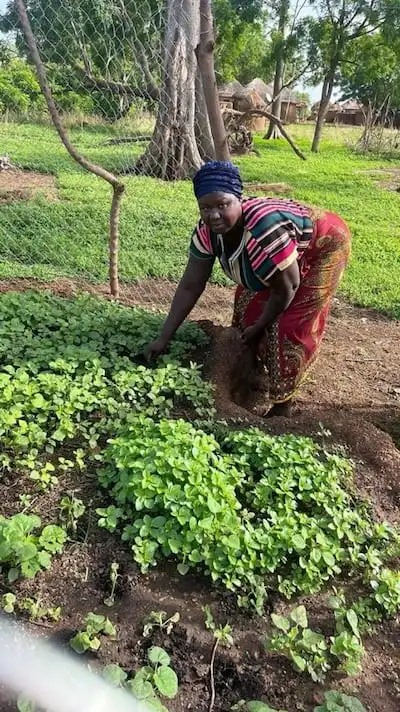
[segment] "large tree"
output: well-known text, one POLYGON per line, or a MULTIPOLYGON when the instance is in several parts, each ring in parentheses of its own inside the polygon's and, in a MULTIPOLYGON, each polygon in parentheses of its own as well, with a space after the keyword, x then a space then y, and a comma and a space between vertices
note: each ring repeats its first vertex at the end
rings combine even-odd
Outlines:
POLYGON ((341 69, 339 84, 343 94, 343 98, 352 98, 357 99, 365 106, 375 111, 382 106, 391 106, 396 109, 400 109, 400 74, 399 57, 396 51, 396 46, 386 39, 380 31, 372 35, 360 37, 349 46, 345 54, 341 69))
MULTIPOLYGON (((289 0, 269 0, 270 16, 273 26, 271 33, 272 42, 271 47, 271 54, 274 64, 273 102, 271 108, 272 115, 281 119, 282 95, 282 88, 291 87, 305 74, 308 65, 304 50, 304 37, 306 25, 306 19, 303 15, 305 3, 298 0, 294 3, 289 0)), ((265 138, 281 138, 282 134, 276 121, 271 120, 265 138)))
MULTIPOLYGON (((199 168, 203 160, 221 152, 225 158, 227 154, 223 147, 223 127, 216 93, 208 70, 208 89, 213 91, 214 103, 211 125, 208 116, 213 105, 204 95, 203 82, 197 65, 196 50, 200 41, 200 0, 115 0, 111 3, 104 0, 73 0, 69 3, 60 3, 56 0, 27 0, 29 17, 42 59, 46 65, 63 66, 66 77, 72 74, 79 86, 103 105, 103 113, 108 112, 109 118, 117 119, 127 113, 135 100, 144 101, 147 108, 156 113, 156 122, 153 136, 144 154, 131 169, 165 179, 179 179, 199 168), (218 120, 220 139, 215 153, 211 132, 218 120)), ((11 1, 1 23, 4 30, 17 29, 17 43, 21 53, 25 53, 25 42, 11 1)))
POLYGON ((243 84, 247 84, 256 77, 262 77, 269 82, 273 75, 273 58, 271 52, 272 43, 267 36, 265 27, 268 15, 263 2, 259 0, 250 0, 243 2, 236 0, 214 0, 213 5, 216 28, 216 70, 219 83, 229 82, 235 79, 243 84))
POLYGON ((309 59, 314 68, 314 79, 315 83, 322 81, 322 90, 312 146, 312 152, 318 152, 322 133, 322 129, 335 86, 339 80, 340 71, 346 53, 353 42, 376 31, 388 24, 399 24, 400 14, 400 0, 317 0, 318 17, 309 21, 309 59))

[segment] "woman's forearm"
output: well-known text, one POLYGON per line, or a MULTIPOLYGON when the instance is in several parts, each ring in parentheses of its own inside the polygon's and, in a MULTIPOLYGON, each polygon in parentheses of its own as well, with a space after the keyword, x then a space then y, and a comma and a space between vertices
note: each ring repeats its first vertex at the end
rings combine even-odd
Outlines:
POLYGON ((204 286, 192 287, 189 288, 180 283, 177 289, 172 302, 169 313, 162 328, 161 336, 165 341, 169 342, 172 338, 179 327, 190 313, 194 307, 204 290, 204 286))
POLYGON ((263 328, 269 328, 276 320, 290 305, 295 295, 295 291, 289 292, 288 290, 284 292, 272 292, 259 319, 260 326, 263 328))

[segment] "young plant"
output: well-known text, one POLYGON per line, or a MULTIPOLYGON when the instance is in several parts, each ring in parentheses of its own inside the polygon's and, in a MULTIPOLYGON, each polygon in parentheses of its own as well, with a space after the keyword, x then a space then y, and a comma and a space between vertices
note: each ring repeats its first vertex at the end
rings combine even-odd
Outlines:
POLYGON ((82 654, 89 650, 96 651, 101 647, 101 639, 99 635, 104 635, 109 637, 115 641, 117 632, 115 627, 107 617, 90 612, 85 619, 85 628, 77 633, 70 641, 70 645, 75 652, 82 654))
POLYGON ((336 623, 335 630, 335 635, 330 638, 330 654, 339 659, 340 663, 339 669, 349 675, 357 675, 361 670, 361 662, 364 652, 359 629, 358 621, 358 617, 354 609, 346 607, 346 601, 343 593, 339 591, 329 598, 329 605, 333 608, 336 623))
POLYGON ((31 507, 32 503, 32 495, 25 493, 21 494, 18 497, 20 505, 22 506, 24 511, 28 510, 31 507))
POLYGON ((211 631, 217 643, 230 648, 233 644, 232 629, 229 624, 225 624, 225 626, 217 625, 211 610, 209 606, 207 605, 202 608, 205 615, 205 625, 207 629, 211 631))
POLYGON ((46 607, 41 604, 40 597, 34 598, 27 597, 20 600, 17 604, 19 610, 28 613, 29 619, 33 621, 47 619, 57 623, 61 618, 62 610, 60 606, 56 607, 46 607))
POLYGON ((115 590, 118 579, 120 576, 118 572, 119 570, 119 565, 117 562, 113 562, 110 567, 110 574, 109 576, 111 584, 111 589, 110 596, 104 599, 104 604, 109 607, 113 606, 115 602, 115 590))
POLYGON ((264 703, 260 701, 248 701, 242 700, 231 708, 233 710, 242 710, 242 712, 286 712, 283 710, 277 710, 264 703))
POLYGON ((16 595, 10 592, 2 595, 1 602, 1 607, 4 612, 10 614, 14 613, 17 601, 16 595))
POLYGON ((323 704, 315 707, 314 712, 367 712, 366 709, 358 699, 347 695, 337 691, 329 691, 325 693, 325 700, 323 704))
POLYGON ((111 505, 106 508, 100 508, 96 509, 96 513, 99 515, 98 526, 105 529, 113 534, 115 532, 118 526, 120 521, 123 517, 124 513, 123 509, 115 506, 111 505))
POLYGON ((61 552, 66 539, 66 534, 63 529, 55 525, 47 525, 40 532, 41 522, 39 516, 20 513, 8 518, 0 517, 0 570, 7 573, 9 582, 13 582, 20 576, 27 578, 33 578, 41 569, 49 569, 51 565, 51 556, 61 552))
POLYGON ((159 647, 151 647, 148 652, 149 665, 142 668, 135 674, 134 678, 126 683, 127 689, 139 700, 145 702, 149 708, 162 712, 166 712, 165 708, 160 701, 159 696, 169 699, 176 697, 178 690, 178 679, 176 674, 170 665, 170 658, 166 651, 159 647))
POLYGON ((215 695, 216 697, 215 684, 214 667, 217 650, 220 644, 230 648, 233 644, 232 629, 228 623, 224 626, 220 626, 216 624, 214 617, 209 606, 203 606, 203 611, 205 614, 205 625, 207 629, 211 631, 215 640, 213 645, 210 663, 210 695, 209 712, 212 712, 215 704, 215 695))
POLYGON ((163 631, 168 635, 172 632, 174 625, 178 623, 180 619, 180 614, 177 612, 171 616, 164 611, 152 611, 146 618, 144 623, 143 634, 144 638, 150 636, 155 628, 158 628, 163 631))
POLYGON ((312 630, 308 626, 307 612, 304 606, 299 606, 292 610, 288 617, 272 614, 271 618, 275 628, 270 639, 266 641, 267 650, 280 653, 289 658, 300 672, 308 671, 314 681, 323 681, 326 673, 330 668, 327 643, 323 635, 312 630))
POLYGON ((373 592, 373 598, 377 608, 381 610, 387 617, 394 616, 400 611, 400 571, 393 571, 387 568, 382 568, 374 577, 370 582, 373 592))
POLYGON ((59 509, 59 516, 61 523, 63 523, 67 531, 70 531, 74 534, 76 534, 78 520, 82 517, 86 510, 86 508, 82 500, 78 498, 72 493, 71 495, 66 495, 60 500, 59 509))
POLYGON ((19 695, 17 699, 17 706, 18 712, 39 712, 37 707, 34 703, 34 702, 22 695, 19 695))
POLYGON ((356 502, 353 494, 346 489, 351 473, 351 463, 335 455, 328 455, 309 439, 291 435, 276 437, 254 430, 210 433, 182 420, 154 420, 140 414, 132 417, 127 427, 110 440, 104 454, 104 467, 100 473, 100 483, 107 488, 114 500, 113 508, 99 510, 100 524, 114 531, 123 523, 122 538, 131 547, 134 558, 144 572, 164 558, 175 558, 178 571, 183 575, 189 571, 205 571, 214 583, 221 584, 236 595, 240 606, 253 606, 262 616, 266 597, 266 584, 276 588, 288 598, 299 592, 310 594, 321 590, 328 581, 346 568, 367 569, 384 559, 393 533, 388 526, 375 526, 365 506, 356 502))

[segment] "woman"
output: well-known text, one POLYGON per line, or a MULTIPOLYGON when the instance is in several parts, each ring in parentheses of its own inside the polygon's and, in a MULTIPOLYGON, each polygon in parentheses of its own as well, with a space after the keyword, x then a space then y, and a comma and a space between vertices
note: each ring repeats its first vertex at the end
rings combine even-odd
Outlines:
POLYGON ((333 213, 318 211, 294 201, 267 197, 243 199, 241 178, 238 169, 229 162, 212 161, 204 165, 195 176, 193 183, 201 218, 193 233, 186 270, 177 289, 159 338, 147 348, 149 358, 163 354, 179 326, 191 311, 203 292, 217 257, 226 274, 238 284, 235 296, 233 324, 241 330, 244 343, 252 346, 267 368, 272 406, 268 416, 289 415, 293 397, 318 351, 324 332, 330 304, 349 258, 350 250, 350 232, 343 220, 333 213))

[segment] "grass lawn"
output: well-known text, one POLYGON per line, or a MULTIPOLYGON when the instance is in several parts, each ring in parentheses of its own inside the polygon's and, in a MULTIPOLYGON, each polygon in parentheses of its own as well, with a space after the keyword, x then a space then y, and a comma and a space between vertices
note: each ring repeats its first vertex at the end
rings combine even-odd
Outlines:
MULTIPOLYGON (((377 168, 389 168, 395 164, 381 159, 373 160, 356 155, 346 143, 356 140, 357 129, 326 128, 320 155, 312 155, 309 151, 312 127, 295 126, 291 132, 307 154, 307 162, 300 161, 284 142, 266 142, 256 137, 256 146, 259 156, 243 157, 237 160, 245 180, 261 182, 284 182, 292 186, 292 197, 340 213, 350 226, 354 237, 352 259, 341 288, 342 294, 355 303, 376 308, 395 317, 400 318, 400 195, 376 186, 370 171, 377 168)), ((107 224, 110 201, 110 191, 102 181, 87 174, 72 162, 52 129, 43 125, 2 123, 0 127, 1 153, 8 153, 12 162, 22 167, 56 175, 58 199, 49 200, 40 195, 31 200, 0 204, 0 276, 35 276, 45 278, 76 275, 95 280, 107 280, 107 224)), ((169 185, 149 178, 125 178, 127 188, 121 215, 121 279, 128 281, 154 276, 178 279, 184 265, 190 233, 198 216, 189 181, 169 185)), ((78 150, 110 169, 118 170, 130 164, 143 149, 143 144, 103 145, 113 133, 113 128, 98 127, 73 128, 71 135, 78 150)), ((222 280, 221 272, 216 271, 215 280, 222 280)))

